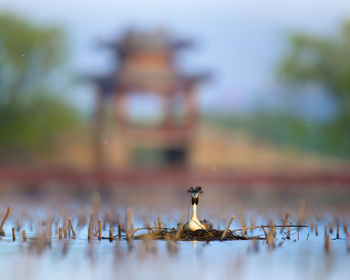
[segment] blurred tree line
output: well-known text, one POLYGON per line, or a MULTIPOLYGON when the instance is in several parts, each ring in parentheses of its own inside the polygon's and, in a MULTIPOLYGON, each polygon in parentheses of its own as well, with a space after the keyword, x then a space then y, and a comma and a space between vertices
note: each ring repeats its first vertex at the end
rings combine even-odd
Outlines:
POLYGON ((332 99, 336 101, 338 113, 335 118, 322 123, 311 123, 302 118, 288 113, 275 112, 258 112, 252 115, 244 117, 224 116, 215 116, 210 119, 227 127, 245 130, 255 135, 257 139, 264 139, 282 145, 287 145, 302 150, 333 155, 345 159, 350 159, 350 21, 346 21, 341 27, 337 34, 328 37, 298 32, 292 34, 289 39, 287 51, 281 59, 277 72, 277 75, 284 85, 289 88, 295 93, 308 84, 317 84, 323 87, 332 99))
POLYGON ((313 144, 315 148, 319 150, 333 153, 340 157, 346 158, 350 158, 350 21, 345 21, 336 35, 327 37, 303 33, 295 33, 290 37, 289 48, 286 54, 283 58, 278 69, 279 77, 285 82, 299 85, 303 85, 309 83, 316 83, 322 86, 329 95, 336 101, 337 105, 338 113, 335 119, 328 123, 311 128, 311 133, 314 129, 313 137, 315 138, 313 144))
POLYGON ((54 75, 60 68, 67 57, 66 39, 64 34, 58 27, 37 25, 18 17, 3 12, 0 16, 0 149, 1 161, 17 154, 20 158, 31 157, 41 153, 48 153, 53 146, 56 136, 80 124, 80 118, 77 112, 56 93, 52 84, 54 75))
POLYGON ((321 84, 326 90, 330 94, 338 101, 339 107, 339 119, 343 119, 350 124, 350 21, 345 22, 336 36, 332 37, 324 37, 301 33, 296 33, 291 36, 289 49, 285 56, 282 60, 279 69, 279 75, 283 80, 297 84, 314 82, 321 84))

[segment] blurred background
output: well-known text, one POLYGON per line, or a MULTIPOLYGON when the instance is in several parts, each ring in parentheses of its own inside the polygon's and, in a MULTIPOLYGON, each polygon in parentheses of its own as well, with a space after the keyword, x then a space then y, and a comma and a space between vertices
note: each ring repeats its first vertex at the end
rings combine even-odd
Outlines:
POLYGON ((69 181, 91 180, 100 182, 147 183, 165 181, 170 184, 245 183, 301 183, 350 184, 350 3, 338 0, 330 2, 314 0, 281 2, 276 0, 261 1, 198 1, 179 1, 171 4, 160 0, 119 2, 107 0, 90 3, 80 0, 71 2, 35 0, 28 1, 2 0, 0 6, 0 182, 34 182, 50 179, 69 181))

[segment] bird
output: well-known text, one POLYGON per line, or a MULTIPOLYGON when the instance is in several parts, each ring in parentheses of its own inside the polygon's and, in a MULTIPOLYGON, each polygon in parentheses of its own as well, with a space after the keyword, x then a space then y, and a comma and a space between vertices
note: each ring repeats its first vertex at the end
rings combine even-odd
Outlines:
POLYGON ((193 211, 192 212, 192 216, 191 220, 187 223, 186 228, 192 231, 201 230, 207 230, 211 228, 212 228, 212 224, 205 220, 200 221, 197 216, 197 208, 199 201, 199 195, 203 193, 202 189, 199 185, 195 188, 192 187, 187 190, 187 193, 191 193, 193 211))

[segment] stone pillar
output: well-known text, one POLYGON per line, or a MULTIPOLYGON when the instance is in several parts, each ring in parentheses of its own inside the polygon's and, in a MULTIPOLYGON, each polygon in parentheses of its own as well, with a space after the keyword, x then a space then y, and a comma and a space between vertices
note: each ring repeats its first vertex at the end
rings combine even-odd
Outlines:
POLYGON ((163 123, 164 127, 169 128, 173 126, 174 126, 174 94, 171 92, 167 92, 163 94, 162 94, 163 112, 163 123))
POLYGON ((98 89, 95 96, 95 109, 93 119, 94 117, 93 124, 93 148, 94 162, 94 166, 96 170, 102 170, 105 166, 105 161, 103 149, 103 144, 104 122, 105 99, 104 92, 100 89, 98 89))
POLYGON ((115 96, 116 116, 116 120, 118 127, 118 129, 123 130, 126 128, 127 124, 127 105, 128 107, 127 99, 127 95, 125 91, 118 91, 115 96))
POLYGON ((198 106, 197 93, 197 89, 196 84, 192 84, 185 88, 185 108, 186 112, 185 113, 185 117, 186 127, 189 129, 194 129, 197 122, 198 116, 198 106))

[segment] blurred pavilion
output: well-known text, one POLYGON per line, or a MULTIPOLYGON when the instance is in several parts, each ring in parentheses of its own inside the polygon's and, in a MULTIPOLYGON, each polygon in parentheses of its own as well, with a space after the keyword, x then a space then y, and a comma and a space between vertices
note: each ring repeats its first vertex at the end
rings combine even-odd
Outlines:
MULTIPOLYGON (((192 45, 191 41, 173 39, 168 33, 162 30, 142 31, 127 31, 120 39, 102 44, 113 52, 114 58, 112 70, 106 75, 92 76, 91 80, 96 87, 96 97, 94 119, 94 145, 93 149, 96 167, 100 168, 113 161, 119 165, 128 166, 156 164, 164 166, 183 167, 187 165, 192 139, 197 123, 198 105, 197 101, 198 85, 207 78, 208 73, 185 74, 180 71, 177 64, 177 56, 179 51, 192 45), (156 123, 148 121, 137 123, 132 120, 129 102, 134 95, 153 95, 160 101, 160 119, 156 123), (117 136, 113 147, 118 150, 118 157, 113 159, 107 157, 113 154, 107 151, 104 144, 106 129, 105 123, 106 105, 114 102, 117 136)), ((153 106, 146 102, 143 106, 153 106)))

